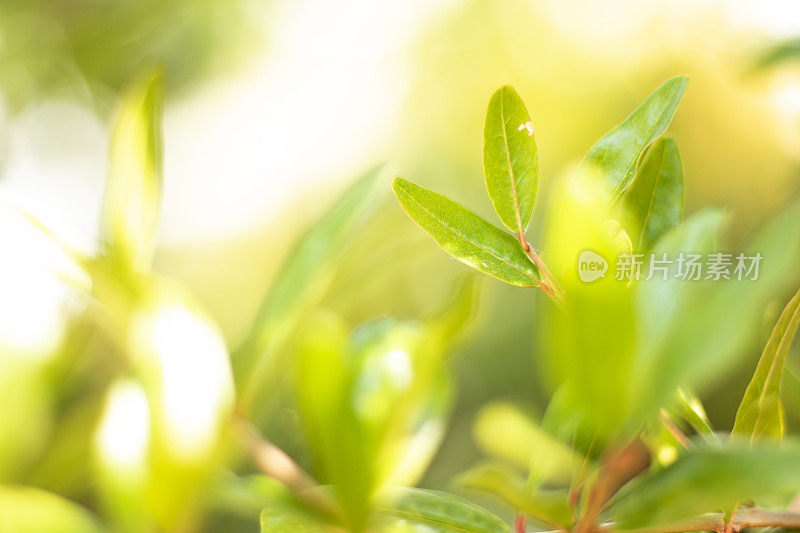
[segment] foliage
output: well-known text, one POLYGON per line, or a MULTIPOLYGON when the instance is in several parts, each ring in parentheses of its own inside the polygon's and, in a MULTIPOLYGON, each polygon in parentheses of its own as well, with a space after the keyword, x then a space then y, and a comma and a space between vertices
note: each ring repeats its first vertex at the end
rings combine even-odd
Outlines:
MULTIPOLYGON (((476 282, 468 277, 440 309, 421 320, 382 316, 353 327, 319 304, 326 289, 336 283, 340 260, 373 211, 382 172, 376 167, 354 182, 296 243, 264 299, 248 335, 231 354, 216 327, 184 289, 154 273, 152 261, 161 190, 161 77, 153 74, 126 92, 113 134, 100 252, 92 257, 65 250, 80 273, 73 288, 85 304, 69 341, 54 360, 31 374, 32 383, 57 367, 72 370, 54 402, 64 412, 42 452, 41 462, 69 466, 74 485, 61 486, 45 477, 4 475, 0 489, 0 529, 20 531, 168 531, 231 530, 226 521, 260 522, 261 532, 435 532, 510 533, 511 524, 461 495, 417 488, 444 436, 454 400, 449 359, 476 304, 476 282), (263 436, 280 413, 273 403, 283 390, 307 451, 289 454, 263 436)), ((589 281, 581 278, 580 258, 590 250, 593 260, 652 253, 641 268, 653 268, 656 255, 717 251, 724 217, 714 209, 684 219, 683 169, 676 141, 664 137, 688 84, 681 76, 665 82, 628 117, 595 144, 554 202, 546 207, 541 251, 527 240, 539 184, 538 154, 529 113, 513 88, 503 87, 491 97, 485 121, 483 161, 487 192, 505 230, 446 197, 398 177, 391 185, 403 209, 442 249, 462 263, 519 289, 535 287, 538 333, 550 402, 542 417, 500 400, 485 407, 474 422, 474 440, 488 460, 465 471, 455 483, 459 491, 481 491, 517 514, 514 529, 524 532, 528 518, 539 528, 581 532, 634 529, 667 533, 691 530, 731 531, 752 525, 785 527, 800 523, 800 516, 783 509, 798 492, 800 441, 784 433, 781 378, 798 321, 799 292, 781 314, 741 404, 732 436, 714 432, 695 391, 722 375, 738 361, 767 304, 784 293, 800 254, 800 214, 793 204, 745 245, 745 252, 767 257, 757 280, 681 280, 671 265, 661 278, 619 277, 608 271, 589 281)))

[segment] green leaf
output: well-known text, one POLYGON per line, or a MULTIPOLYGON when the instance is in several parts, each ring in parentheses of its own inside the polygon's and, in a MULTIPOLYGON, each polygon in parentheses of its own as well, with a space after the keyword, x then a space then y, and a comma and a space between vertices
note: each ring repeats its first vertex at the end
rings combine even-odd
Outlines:
POLYGON ((682 518, 723 510, 730 512, 739 501, 752 500, 758 505, 786 505, 797 492, 797 480, 800 475, 800 441, 786 441, 778 446, 773 444, 749 446, 747 442, 733 442, 721 447, 696 443, 694 447, 670 466, 654 474, 644 476, 628 484, 614 499, 608 515, 620 529, 648 527, 672 522, 682 518))
POLYGON ((754 63, 753 70, 762 70, 775 67, 779 65, 793 61, 797 61, 800 56, 800 39, 794 38, 770 47, 766 49, 754 63))
POLYGON ((439 246, 456 259, 463 263, 509 284, 526 287, 539 286, 542 282, 538 270, 522 249, 517 238, 496 227, 463 206, 439 194, 419 186, 401 178, 394 178, 393 189, 401 205, 411 219, 435 240, 439 246))
POLYGON ((458 484, 465 488, 483 492, 490 494, 504 502, 513 509, 546 525, 562 530, 570 530, 572 523, 572 514, 569 502, 569 490, 532 490, 516 472, 498 464, 487 463, 474 467, 459 477, 458 484))
POLYGON ((427 329, 434 335, 438 335, 444 343, 451 345, 455 344, 464 336, 464 332, 475 312, 479 298, 479 279, 471 273, 459 283, 450 300, 439 310, 427 318, 425 322, 427 329))
POLYGON ((495 210, 505 226, 515 233, 524 233, 532 216, 538 185, 538 155, 529 115, 521 99, 512 87, 506 86, 496 91, 489 102, 484 129, 483 164, 486 186, 495 210))
POLYGON ((701 400, 695 395, 686 391, 683 388, 679 388, 677 393, 679 406, 678 411, 680 415, 707 443, 718 444, 719 440, 714 432, 701 400))
MULTIPOLYGON (((794 203, 773 218, 747 243, 742 251, 746 256, 762 255, 758 280, 750 279, 710 282, 671 280, 665 282, 653 280, 641 284, 640 298, 641 310, 649 318, 642 323, 642 331, 648 331, 647 345, 635 373, 638 392, 635 403, 641 410, 653 412, 666 403, 679 385, 696 389, 720 379, 739 362, 756 336, 760 317, 766 305, 780 294, 796 285, 797 265, 800 260, 800 204, 794 203), (681 290, 669 289, 671 284, 679 285, 681 290)), ((713 242, 692 247, 664 241, 655 247, 666 252, 693 250, 699 252, 715 247, 713 242)))
POLYGON ((636 177, 624 198, 626 213, 632 220, 632 226, 628 232, 633 242, 634 249, 644 252, 649 251, 655 242, 668 232, 681 224, 683 218, 684 200, 683 173, 677 145, 673 139, 666 138, 656 141, 646 154, 642 163, 636 173, 636 177))
POLYGON ((131 88, 124 97, 112 135, 110 147, 110 174, 106 188, 101 225, 108 254, 120 262, 123 267, 141 271, 149 269, 154 249, 154 237, 158 220, 162 185, 162 78, 160 73, 154 73, 141 83, 131 88))
POLYGON ((755 372, 747 388, 737 412, 733 430, 734 434, 749 436, 754 439, 760 437, 770 437, 781 438, 784 432, 781 402, 781 378, 788 349, 797 330, 800 319, 800 291, 798 291, 783 311, 763 351, 755 372))
POLYGON ((332 484, 349 525, 357 531, 365 525, 373 495, 384 486, 412 484, 418 480, 431 460, 443 434, 446 416, 449 412, 450 396, 444 370, 441 340, 421 326, 391 318, 383 318, 360 325, 349 337, 343 324, 332 316, 319 317, 308 323, 300 335, 302 345, 299 351, 296 392, 302 421, 315 462, 315 471, 323 482, 332 484))
POLYGON ((337 262, 340 258, 343 250, 374 206, 380 167, 375 167, 354 182, 312 226, 297 240, 262 303, 249 333, 232 357, 237 384, 245 387, 245 402, 251 404, 257 389, 267 389, 267 382, 274 372, 276 362, 276 347, 286 340, 305 311, 320 298, 335 276, 337 262))
POLYGON ((688 77, 678 76, 668 80, 653 93, 618 126, 599 140, 589 151, 581 167, 581 172, 598 173, 607 192, 609 204, 614 204, 633 180, 637 165, 642 154, 649 145, 665 132, 673 117, 688 83, 688 77))
POLYGON ((297 515, 286 514, 279 510, 278 511, 268 508, 262 511, 260 519, 261 523, 261 533, 319 533, 332 532, 333 530, 327 526, 297 515))
POLYGON ((497 402, 489 405, 482 409, 477 418, 473 429, 473 433, 478 447, 488 454, 511 462, 529 471, 532 480, 554 482, 568 484, 574 472, 580 467, 582 460, 573 450, 544 431, 522 411, 510 404, 497 402), (503 434, 503 438, 496 437, 503 434))
POLYGON ((393 495, 394 503, 388 506, 384 506, 379 509, 379 514, 399 519, 412 525, 425 526, 424 530, 433 533, 511 533, 509 526, 488 511, 480 507, 454 495, 442 492, 419 489, 399 489, 393 495))
POLYGON ((92 516, 89 512, 78 505, 54 494, 38 489, 23 487, 0 487, 0 531, 7 532, 87 533, 98 533, 104 530, 92 516))

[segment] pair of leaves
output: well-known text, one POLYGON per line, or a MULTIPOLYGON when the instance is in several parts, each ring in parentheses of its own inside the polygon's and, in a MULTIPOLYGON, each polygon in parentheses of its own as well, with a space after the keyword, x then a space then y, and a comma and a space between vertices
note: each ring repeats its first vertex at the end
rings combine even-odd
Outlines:
POLYGON ((753 439, 761 437, 772 437, 780 439, 783 435, 784 428, 783 419, 783 409, 781 403, 781 380, 784 364, 789 347, 800 323, 800 291, 798 291, 784 309, 763 351, 752 379, 747 388, 745 394, 737 412, 732 434, 749 436, 753 439))
POLYGON ((608 511, 608 516, 619 529, 643 528, 666 524, 688 517, 722 510, 730 512, 737 502, 751 500, 758 505, 785 505, 797 492, 797 480, 800 475, 800 441, 786 441, 778 446, 769 443, 751 447, 748 442, 734 441, 722 446, 710 446, 698 441, 688 453, 663 470, 634 480, 619 493, 608 511))
POLYGON ((639 161, 646 149, 665 132, 672 120, 688 83, 688 77, 678 76, 668 80, 661 86, 641 105, 617 127, 598 141, 590 150, 583 161, 576 182, 580 186, 583 177, 599 173, 609 206, 615 204, 633 181, 639 161))
MULTIPOLYGON (((371 520, 376 523, 376 530, 403 533, 511 533, 511 529, 501 520, 486 510, 456 496, 442 492, 418 489, 393 489, 385 504, 379 506, 371 520)), ((261 514, 261 533, 295 533, 299 532, 316 533, 332 533, 333 529, 304 517, 284 514, 268 509, 261 514)))
POLYGON ((483 159, 486 187, 496 212, 505 226, 517 235, 512 235, 495 226, 467 208, 441 195, 400 178, 394 180, 393 189, 401 205, 410 218, 446 252, 464 264, 512 285, 527 287, 542 285, 542 276, 520 244, 532 216, 538 184, 538 156, 529 115, 521 99, 511 87, 506 86, 495 92, 490 101, 485 121, 483 159))

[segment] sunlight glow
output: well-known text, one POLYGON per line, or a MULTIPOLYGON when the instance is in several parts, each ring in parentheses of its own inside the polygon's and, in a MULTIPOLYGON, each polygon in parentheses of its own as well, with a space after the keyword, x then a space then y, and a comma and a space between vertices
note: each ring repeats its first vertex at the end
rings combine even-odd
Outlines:
POLYGON ((126 468, 135 468, 143 464, 147 453, 150 436, 150 413, 145 393, 140 384, 127 380, 118 383, 113 386, 109 394, 105 412, 97 436, 97 443, 101 458, 112 466, 126 468))
POLYGON ((227 351, 223 340, 213 325, 182 306, 172 304, 161 307, 154 319, 152 334, 153 347, 159 363, 161 375, 161 390, 168 443, 174 453, 186 456, 202 455, 212 447, 216 439, 221 418, 232 408, 233 386, 227 351))
POLYGON ((62 279, 71 265, 62 250, 42 231, 34 226, 22 213, 3 203, 0 207, 0 248, 4 251, 0 268, 0 345, 8 352, 34 358, 45 358, 52 353, 63 333, 68 305, 69 290, 62 279))

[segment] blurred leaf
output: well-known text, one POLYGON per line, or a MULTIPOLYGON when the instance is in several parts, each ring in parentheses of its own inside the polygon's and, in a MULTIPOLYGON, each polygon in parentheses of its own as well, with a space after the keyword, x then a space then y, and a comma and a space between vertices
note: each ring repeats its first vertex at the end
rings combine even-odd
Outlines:
POLYGON ((43 98, 65 96, 87 100, 101 107, 130 81, 131 73, 148 64, 164 64, 168 87, 183 90, 194 86, 214 70, 227 68, 241 59, 236 55, 246 47, 254 48, 267 32, 258 23, 262 18, 254 15, 253 5, 245 1, 221 2, 213 0, 201 0, 201 4, 188 0, 122 0, 111 3, 81 2, 67 4, 50 0, 6 0, 1 4, 0 31, 4 38, 4 46, 0 53, 0 82, 13 109, 27 103, 35 104, 43 98), (154 25, 158 27, 158 33, 148 34, 143 30, 154 25))
POLYGON ((323 533, 331 530, 325 524, 318 523, 300 516, 283 514, 273 514, 277 511, 268 508, 262 511, 261 518, 261 533, 323 533))
POLYGON ((683 220, 684 195, 682 167, 677 145, 673 139, 666 138, 656 141, 646 154, 643 161, 636 172, 635 178, 624 198, 624 203, 628 215, 634 220, 630 233, 633 241, 634 248, 643 252, 650 250, 655 242, 669 231, 679 226, 683 220))
POLYGON ((480 465, 469 470, 459 477, 458 483, 465 488, 485 492, 499 498, 517 512, 522 513, 543 523, 560 529, 569 530, 572 523, 572 514, 569 503, 568 490, 532 490, 517 473, 501 466, 489 463, 480 465))
POLYGON ((478 446, 489 455, 507 460, 520 467, 529 471, 530 478, 536 482, 546 481, 568 484, 574 471, 580 466, 582 460, 573 450, 544 431, 527 416, 513 405, 497 402, 483 408, 476 419, 473 432, 478 446))
POLYGON ((105 531, 90 514, 90 513, 78 505, 54 494, 37 489, 24 487, 0 487, 0 531, 5 532, 86 533, 105 531))
POLYGON ((369 513, 372 495, 382 486, 415 482, 420 477, 436 449, 442 436, 450 397, 443 365, 442 345, 438 336, 431 337, 425 328, 395 319, 385 318, 363 324, 347 337, 345 327, 333 318, 320 319, 304 328, 299 358, 297 392, 301 415, 320 476, 324 482, 332 484, 350 525, 356 529, 363 527, 369 513))
MULTIPOLYGON (((737 280, 710 282, 653 279, 640 285, 640 312, 649 318, 641 326, 649 333, 636 372, 637 395, 636 402, 644 412, 653 412, 666 403, 678 386, 697 388, 714 380, 736 365, 755 333, 765 306, 781 292, 797 282, 796 266, 800 260, 800 206, 795 203, 770 220, 745 246, 742 252, 749 257, 760 253, 763 258, 757 280, 737 280), (670 289, 669 284, 680 284, 680 290, 670 289)), ((680 237, 677 232, 657 245, 657 249, 667 252, 693 250, 699 252, 713 246, 714 214, 695 227, 706 243, 691 247, 692 236, 680 237)))
POLYGON ((459 283, 450 300, 440 309, 425 321, 426 327, 435 335, 439 335, 445 343, 451 344, 457 341, 463 334, 465 328, 471 317, 475 314, 479 293, 480 280, 476 276, 469 275, 459 283))
POLYGON ((612 265, 621 253, 630 254, 630 243, 608 217, 607 209, 602 203, 603 191, 595 182, 569 187, 560 204, 554 201, 548 223, 547 246, 545 256, 555 275, 559 277, 565 296, 563 309, 551 305, 540 324, 540 336, 547 346, 545 364, 554 388, 561 388, 561 400, 575 425, 575 445, 585 452, 584 446, 594 441, 594 451, 600 451, 622 431, 631 410, 632 368, 637 330, 633 304, 633 292, 627 280, 618 279, 612 265), (595 272, 598 277, 585 281, 582 263, 587 252, 607 268, 595 272))
POLYGON ((391 506, 383 506, 378 510, 381 514, 395 517, 414 525, 425 526, 424 530, 433 533, 511 533, 509 526, 488 511, 463 499, 451 494, 435 491, 419 489, 401 489, 392 495, 396 498, 391 506))
POLYGON ((441 195, 400 178, 395 178, 393 188, 401 205, 411 219, 435 240, 438 245, 453 257, 463 263, 509 284, 527 287, 541 285, 541 280, 538 270, 525 253, 515 237, 496 227, 461 205, 441 195))
POLYGON ((698 397, 682 388, 678 388, 678 394, 679 412, 681 417, 707 442, 712 443, 719 443, 719 440, 714 432, 705 410, 701 401, 698 397))
POLYGON ((582 164, 582 171, 597 172, 601 174, 607 192, 608 204, 614 204, 633 180, 637 165, 642 154, 648 146, 666 131, 676 111, 688 83, 688 77, 678 76, 668 80, 653 93, 618 126, 602 138, 591 148, 582 164))
POLYGON ((103 237, 108 247, 108 254, 121 262, 121 266, 140 272, 149 269, 154 249, 154 237, 159 215, 162 185, 162 76, 159 71, 146 78, 143 83, 133 86, 124 96, 117 120, 113 130, 110 149, 110 175, 107 183, 102 218, 103 237))
POLYGON ((781 402, 781 382, 785 358, 800 321, 800 291, 798 291, 783 311, 766 345, 737 412, 733 430, 734 434, 749 436, 754 439, 761 437, 774 437, 780 439, 784 432, 781 402))
POLYGON ((508 229, 517 234, 524 233, 532 216, 538 185, 538 156, 529 115, 520 97, 512 87, 506 86, 496 91, 491 98, 487 109, 484 131, 483 161, 486 186, 496 212, 503 223, 508 229))
POLYGON ((251 402, 260 388, 266 387, 267 376, 274 372, 276 346, 285 340, 295 326, 304 311, 320 298, 335 275, 335 264, 342 254, 342 250, 375 204, 376 187, 380 173, 380 167, 374 167, 352 184, 314 224, 298 239, 263 301, 249 333, 245 340, 232 357, 237 385, 244 388, 245 404, 251 402))
POLYGON ((766 50, 757 60, 754 66, 757 70, 770 68, 791 61, 800 59, 800 39, 796 38, 785 41, 766 50))
POLYGON ((748 443, 735 441, 722 446, 709 446, 699 443, 670 466, 656 473, 635 480, 622 489, 609 510, 609 516, 622 529, 649 527, 669 523, 682 518, 723 510, 731 511, 738 501, 753 500, 759 505, 784 505, 797 493, 797 480, 800 475, 800 442, 787 441, 778 446, 773 444, 750 447, 748 443))

